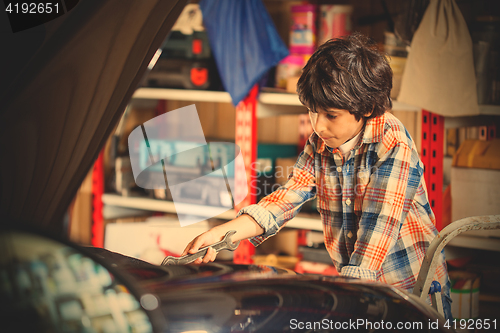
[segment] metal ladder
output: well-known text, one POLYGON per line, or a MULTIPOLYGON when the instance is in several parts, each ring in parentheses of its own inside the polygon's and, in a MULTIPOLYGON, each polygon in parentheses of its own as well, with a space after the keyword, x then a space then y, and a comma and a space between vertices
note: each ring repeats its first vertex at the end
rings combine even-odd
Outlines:
POLYGON ((466 218, 453 222, 441 230, 431 243, 426 253, 413 291, 413 295, 425 300, 428 294, 431 294, 432 304, 433 308, 439 313, 444 316, 441 296, 440 287, 435 288, 431 288, 431 284, 439 262, 438 258, 445 245, 455 237, 464 232, 472 230, 477 230, 500 229, 500 215, 486 215, 466 218))

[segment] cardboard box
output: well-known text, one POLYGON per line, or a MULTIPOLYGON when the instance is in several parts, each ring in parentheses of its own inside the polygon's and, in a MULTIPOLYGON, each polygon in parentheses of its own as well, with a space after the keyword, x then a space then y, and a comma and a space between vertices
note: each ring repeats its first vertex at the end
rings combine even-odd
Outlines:
MULTIPOLYGON (((200 234, 208 230, 210 226, 208 222, 201 222, 184 227, 180 227, 178 220, 171 218, 157 219, 159 218, 140 223, 110 223, 106 225, 106 230, 104 243, 104 247, 108 250, 137 258, 144 260, 153 264, 160 264, 166 255, 180 255, 190 241, 200 234)), ((220 260, 222 252, 217 256, 220 260)))
POLYGON ((278 117, 265 117, 267 118, 258 119, 257 128, 257 139, 259 143, 277 143, 278 121, 278 117))
POLYGON ((201 125, 206 139, 217 137, 217 117, 215 116, 217 113, 217 103, 209 102, 197 102, 196 105, 201 125))
POLYGON ((217 112, 217 138, 232 141, 234 142, 235 138, 236 117, 235 108, 232 104, 228 103, 218 103, 217 112))
POLYGON ((286 91, 290 93, 296 93, 297 91, 297 84, 300 77, 298 76, 294 77, 291 77, 287 79, 286 86, 286 91))
MULTIPOLYGON (((500 214, 500 170, 457 167, 452 167, 451 174, 452 220, 453 222, 466 217, 500 214)), ((467 235, 481 236, 479 235, 500 237, 500 230, 483 230, 481 231, 468 231, 467 235)))
POLYGON ((285 144, 298 144, 300 136, 299 133, 299 115, 283 115, 278 117, 278 139, 276 143, 285 144))
POLYGON ((488 141, 476 140, 465 140, 460 146, 453 159, 453 166, 458 167, 493 169, 500 170, 500 138, 488 141))
MULTIPOLYGON (((500 150, 500 140, 496 139, 491 141, 471 140, 465 140, 460 146, 453 158, 451 173, 452 222, 468 217, 476 216, 500 214, 500 157, 498 153, 500 150)), ((482 230, 478 231, 468 231, 467 235, 491 237, 500 237, 500 230, 482 230)))
POLYGON ((280 115, 282 116, 268 117, 262 119, 258 119, 257 131, 258 133, 258 142, 261 143, 288 144, 298 144, 300 139, 299 128, 300 121, 299 120, 299 115, 280 115))

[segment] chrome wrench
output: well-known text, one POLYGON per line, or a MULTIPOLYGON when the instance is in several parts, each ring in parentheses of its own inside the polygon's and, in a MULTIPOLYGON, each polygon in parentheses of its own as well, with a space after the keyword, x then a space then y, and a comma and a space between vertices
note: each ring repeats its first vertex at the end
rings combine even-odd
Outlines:
POLYGON ((204 257, 210 247, 214 248, 217 253, 220 251, 225 249, 233 251, 238 247, 240 241, 233 243, 230 238, 236 233, 235 229, 227 232, 223 239, 220 241, 211 245, 201 248, 198 252, 180 257, 169 256, 165 257, 161 264, 162 266, 171 265, 183 265, 188 264, 192 262, 201 257, 204 257))

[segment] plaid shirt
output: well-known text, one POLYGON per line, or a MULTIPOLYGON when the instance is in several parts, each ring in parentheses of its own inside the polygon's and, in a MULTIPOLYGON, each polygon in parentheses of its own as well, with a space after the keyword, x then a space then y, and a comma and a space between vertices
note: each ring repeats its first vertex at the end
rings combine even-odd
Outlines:
MULTIPOLYGON (((326 149, 325 143, 313 133, 296 163, 287 183, 255 205, 248 206, 240 211, 238 216, 245 213, 253 217, 266 232, 249 240, 256 246, 275 234, 291 219, 297 214, 305 202, 317 197, 323 228, 325 244, 334 264, 341 275, 383 282, 403 288, 411 292, 416 281, 427 248, 436 235, 435 218, 428 201, 422 163, 414 143, 405 128, 397 118, 387 112, 383 116, 367 120, 361 138, 352 150, 343 157, 338 149, 326 149)), ((442 254, 442 264, 438 266, 434 279, 445 285, 448 279, 444 257, 442 254)))

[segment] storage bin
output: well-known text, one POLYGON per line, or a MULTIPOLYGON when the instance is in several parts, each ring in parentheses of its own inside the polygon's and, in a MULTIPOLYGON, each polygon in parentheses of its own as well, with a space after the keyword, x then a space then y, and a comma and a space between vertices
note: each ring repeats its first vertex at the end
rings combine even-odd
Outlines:
POLYGON ((352 30, 352 24, 351 17, 353 10, 353 6, 349 5, 321 5, 320 8, 319 37, 318 46, 333 38, 338 38, 346 35, 350 35, 352 30))
MULTIPOLYGON (((452 222, 467 217, 475 216, 500 214, 500 140, 496 139, 491 141, 471 140, 465 140, 460 146, 453 158, 451 174, 452 222)), ((490 230, 486 231, 469 231, 466 235, 483 236, 500 236, 500 230, 490 230)))
POLYGON ((316 12, 317 6, 313 5, 296 5, 291 7, 291 13, 292 25, 290 35, 290 52, 297 54, 311 54, 314 52, 316 45, 316 12))

